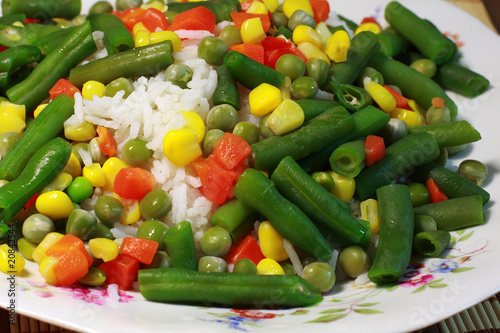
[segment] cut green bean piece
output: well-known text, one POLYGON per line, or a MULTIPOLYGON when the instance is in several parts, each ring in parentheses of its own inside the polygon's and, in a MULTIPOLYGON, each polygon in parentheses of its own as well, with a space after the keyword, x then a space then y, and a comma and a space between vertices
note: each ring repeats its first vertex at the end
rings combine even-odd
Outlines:
POLYGON ((100 13, 96 14, 89 14, 86 19, 90 21, 93 31, 101 31, 105 34, 103 40, 109 55, 110 54, 114 54, 123 51, 131 49, 134 47, 134 38, 123 22, 118 16, 108 13, 100 13))
POLYGON ((490 81, 483 76, 465 67, 453 62, 449 62, 439 67, 437 71, 436 75, 433 79, 437 82, 444 88, 468 97, 475 97, 480 95, 486 91, 490 85, 490 81))
POLYGON ((335 149, 330 157, 330 165, 332 170, 337 173, 345 177, 352 178, 356 177, 363 169, 365 166, 365 161, 366 155, 364 147, 364 140, 356 140, 345 143, 341 145, 335 149))
POLYGON ((2 3, 2 11, 3 15, 9 14, 20 13, 24 14, 29 18, 34 18, 46 21, 52 18, 62 18, 71 19, 79 15, 82 7, 81 0, 46 0, 42 1, 38 0, 4 0, 2 3))
POLYGON ((168 230, 164 238, 164 241, 166 245, 167 251, 170 257, 172 267, 195 271, 197 268, 197 261, 196 252, 192 230, 191 224, 187 221, 184 221, 177 224, 168 230))
POLYGON ((324 112, 339 105, 338 101, 315 100, 316 99, 300 99, 295 101, 302 109, 304 113, 304 122, 312 119, 318 116, 324 112))
POLYGON ((437 225, 434 219, 430 216, 424 215, 420 215, 416 214, 414 217, 414 234, 420 233, 421 232, 433 230, 437 230, 437 225))
POLYGON ((418 233, 414 237, 413 245, 416 251, 420 254, 429 257, 439 257, 447 248, 449 244, 451 239, 451 235, 448 231, 440 230, 430 230, 418 233))
POLYGON ((216 67, 217 77, 217 85, 213 97, 213 101, 214 105, 229 104, 233 106, 236 110, 240 110, 241 108, 239 93, 237 84, 231 73, 231 72, 228 66, 224 64, 216 67))
POLYGON ((409 134, 412 134, 422 132, 426 132, 432 135, 438 143, 439 147, 445 148, 474 142, 481 140, 481 135, 467 120, 462 120, 460 121, 454 121, 447 123, 434 124, 425 126, 412 126, 408 127, 409 134))

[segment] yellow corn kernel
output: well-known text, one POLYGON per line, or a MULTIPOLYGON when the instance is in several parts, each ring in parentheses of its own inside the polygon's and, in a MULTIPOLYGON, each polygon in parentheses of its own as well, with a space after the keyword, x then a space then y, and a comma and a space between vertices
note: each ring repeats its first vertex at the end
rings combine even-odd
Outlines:
POLYGON ((205 124, 203 120, 199 114, 195 112, 191 111, 181 111, 180 113, 182 114, 185 121, 185 126, 184 124, 183 129, 190 129, 195 131, 197 138, 199 144, 203 141, 205 134, 205 124))
POLYGON ((292 81, 290 77, 288 76, 286 76, 284 82, 280 88, 282 100, 289 99, 291 99, 292 98, 291 93, 291 85, 292 81))
POLYGON ((60 172, 57 176, 39 191, 39 193, 44 193, 52 191, 57 189, 59 190, 63 190, 67 188, 71 182, 72 182, 73 178, 69 173, 64 172, 60 172))
POLYGON ((90 122, 86 121, 84 123, 76 127, 68 126, 64 126, 64 133, 65 137, 69 140, 78 141, 88 141, 96 136, 95 126, 90 122))
POLYGON ((304 42, 308 42, 318 47, 319 49, 322 45, 322 36, 311 27, 306 25, 299 25, 293 30, 292 39, 294 43, 298 44, 304 42))
POLYGON ((61 191, 51 191, 39 195, 36 200, 35 206, 39 213, 43 214, 53 220, 59 220, 57 219, 67 218, 70 214, 75 208, 72 201, 66 193, 61 191))
POLYGON ((41 112, 43 111, 48 104, 47 103, 43 103, 43 104, 38 105, 36 109, 35 108, 33 115, 35 119, 40 113, 41 112))
POLYGON ((389 113, 396 108, 397 103, 393 95, 385 88, 380 84, 374 81, 369 78, 365 78, 364 88, 383 111, 389 113))
POLYGON ((336 63, 345 62, 347 59, 348 50, 350 46, 350 41, 349 36, 346 31, 340 30, 335 32, 332 36, 327 39, 323 45, 323 49, 326 53, 329 58, 336 63))
POLYGON ((325 60, 330 65, 331 61, 330 59, 320 48, 313 44, 309 42, 302 42, 297 45, 297 47, 299 50, 306 58, 308 60, 316 58, 325 60))
POLYGON ((354 178, 350 178, 342 176, 338 174, 333 171, 327 171, 332 177, 335 183, 334 189, 330 192, 342 200, 347 203, 352 199, 355 189, 355 182, 354 178))
POLYGON ((390 114, 391 118, 397 118, 403 120, 409 126, 420 126, 423 122, 423 117, 418 113, 413 111, 400 108, 395 108, 390 114))
POLYGON ((90 181, 93 187, 103 187, 106 183, 105 173, 99 163, 93 163, 92 166, 84 166, 82 170, 82 175, 90 181))
POLYGON ((201 148, 194 130, 189 129, 170 130, 165 136, 163 142, 163 150, 165 155, 171 163, 177 166, 185 166, 202 155, 201 148))
POLYGON ((284 237, 276 231, 269 221, 265 221, 260 224, 258 230, 258 234, 260 247, 262 252, 266 258, 270 258, 276 261, 283 261, 288 259, 288 255, 284 247, 283 242, 284 237))
POLYGON ((426 110, 422 107, 414 100, 409 100, 408 102, 408 106, 415 112, 419 114, 422 118, 422 123, 425 123, 425 120, 426 110))
POLYGON ((23 28, 26 26, 20 21, 16 21, 12 23, 13 26, 17 26, 23 28))
POLYGON ((156 0, 154 1, 150 1, 141 5, 140 8, 144 9, 153 8, 157 9, 163 12, 165 8, 163 1, 156 0))
POLYGON ((304 120, 304 113, 300 105, 291 99, 285 99, 279 104, 266 120, 266 123, 273 132, 277 135, 285 134, 299 127, 303 124, 304 120))
POLYGON ((265 258, 261 260, 260 260, 257 266, 257 274, 260 275, 285 275, 285 273, 283 269, 279 263, 273 259, 269 258, 265 258))
POLYGON ((150 32, 145 30, 139 30, 134 36, 134 45, 135 47, 139 47, 149 45, 150 42, 149 39, 150 32))
POLYGON ((285 0, 283 3, 283 12, 287 18, 290 18, 295 11, 298 10, 302 10, 313 17, 314 17, 314 13, 311 5, 309 1, 310 0, 285 0))
POLYGON ((38 264, 40 264, 42 260, 46 257, 46 251, 54 244, 61 239, 64 235, 60 233, 54 232, 52 232, 47 234, 44 238, 37 246, 33 252, 32 256, 34 261, 38 264))
POLYGON ((100 188, 104 191, 109 191, 113 189, 114 183, 115 178, 118 172, 123 168, 129 167, 129 165, 123 161, 116 157, 111 157, 106 160, 103 165, 102 169, 104 173, 105 181, 105 185, 100 188))
POLYGON ((26 118, 26 109, 25 105, 21 105, 12 103, 7 101, 3 101, 1 102, 0 103, 0 113, 2 114, 5 112, 16 115, 18 117, 25 122, 26 118))
POLYGON ((240 30, 242 39, 244 43, 249 44, 259 44, 266 38, 266 34, 263 29, 261 20, 257 17, 251 18, 244 21, 242 25, 240 30))
POLYGON ((270 84, 266 83, 262 83, 251 91, 248 96, 249 100, 249 106, 251 114, 257 116, 263 116, 268 114, 274 110, 282 101, 282 94, 280 89, 270 84))
POLYGON ((31 260, 33 260, 33 253, 36 248, 38 244, 29 241, 22 237, 18 239, 17 244, 17 248, 22 256, 26 259, 31 260))
POLYGON ((277 0, 263 0, 264 3, 267 7, 270 12, 275 12, 279 6, 279 1, 277 0))
POLYGON ((247 13, 260 14, 268 14, 268 10, 269 11, 267 7, 263 2, 257 1, 253 1, 250 6, 246 11, 247 13))
POLYGON ((25 264, 25 259, 16 251, 10 247, 6 244, 2 244, 0 247, 0 271, 6 274, 11 274, 16 275, 22 272, 24 268, 25 264))
POLYGON ((370 230, 372 234, 377 234, 380 230, 380 224, 378 210, 378 202, 374 199, 368 199, 361 202, 360 205, 361 215, 361 219, 370 222, 370 230))
POLYGON ((369 31, 374 33, 377 34, 381 32, 380 26, 377 24, 372 22, 368 22, 360 25, 358 27, 355 31, 355 35, 359 34, 361 32, 365 31, 369 31))
POLYGON ((100 82, 93 80, 89 80, 83 84, 82 93, 82 97, 85 99, 89 100, 93 100, 94 96, 96 96, 100 98, 104 96, 105 85, 100 82))
POLYGON ((101 259, 105 262, 113 260, 117 257, 119 252, 119 248, 117 244, 112 240, 105 238, 94 238, 89 240, 88 244, 90 249, 91 254, 96 258, 101 259))
POLYGON ((117 194, 113 192, 112 196, 116 198, 121 201, 124 207, 124 211, 122 215, 119 220, 120 223, 126 225, 131 224, 136 222, 140 220, 141 214, 140 209, 139 202, 138 200, 126 199, 122 198, 117 194))
POLYGON ((314 29, 321 37, 322 38, 322 42, 325 42, 332 34, 328 28, 327 24, 324 22, 319 22, 314 29))
POLYGON ((54 271, 55 266, 58 264, 58 259, 54 257, 50 256, 46 256, 40 263, 39 266, 39 270, 41 274, 41 275, 46 281, 49 285, 57 285, 57 278, 54 271))
POLYGON ((137 22, 133 27, 132 32, 134 36, 140 31, 144 31, 148 33, 150 33, 150 31, 144 26, 143 22, 137 22))
POLYGON ((20 118, 16 115, 11 112, 7 111, 3 112, 5 113, 0 114, 0 134, 2 134, 8 132, 15 132, 21 134, 25 127, 26 127, 26 123, 20 118))
POLYGON ((160 31, 156 32, 153 32, 149 34, 149 44, 152 44, 161 42, 166 40, 170 40, 172 43, 174 52, 180 52, 182 48, 182 42, 180 38, 175 32, 171 31, 160 31))
POLYGON ((62 172, 65 172, 70 174, 73 178, 73 179, 81 175, 82 172, 82 168, 80 162, 74 153, 71 153, 70 157, 65 167, 62 172))

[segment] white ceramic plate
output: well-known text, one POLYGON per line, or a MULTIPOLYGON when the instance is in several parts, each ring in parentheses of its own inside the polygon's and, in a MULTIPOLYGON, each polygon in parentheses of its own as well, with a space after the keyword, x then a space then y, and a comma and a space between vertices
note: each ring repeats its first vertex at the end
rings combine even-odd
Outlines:
MULTIPOLYGON (((147 302, 136 292, 121 293, 119 301, 101 290, 58 288, 45 285, 34 263, 28 263, 26 273, 15 279, 13 286, 3 274, 0 280, 0 306, 7 307, 14 299, 16 312, 77 331, 100 332, 203 332, 243 331, 250 332, 302 332, 310 330, 317 332, 345 331, 356 332, 391 332, 412 331, 434 324, 479 302, 500 290, 500 267, 497 263, 500 255, 500 210, 495 206, 499 199, 500 180, 497 176, 500 166, 496 145, 500 140, 497 120, 500 101, 500 68, 497 63, 500 52, 500 38, 479 21, 446 2, 426 0, 422 1, 402 1, 406 6, 435 23, 441 30, 449 33, 460 45, 461 63, 486 76, 491 82, 491 89, 483 95, 472 100, 451 94, 458 106, 460 117, 469 120, 481 133, 483 138, 451 161, 453 167, 466 158, 475 158, 487 164, 491 172, 485 186, 492 196, 485 208, 487 224, 452 234, 455 242, 447 258, 423 260, 411 265, 398 285, 387 288, 376 287, 371 284, 358 289, 349 281, 338 283, 330 294, 316 307, 275 311, 239 311, 228 309, 172 305, 147 302), (15 297, 9 296, 9 289, 14 291, 15 297)), ((358 22, 365 16, 374 16, 383 22, 383 9, 387 1, 358 0, 346 1, 332 1, 331 9, 358 22)), ((86 0, 83 5, 86 11, 95 1, 86 0)))

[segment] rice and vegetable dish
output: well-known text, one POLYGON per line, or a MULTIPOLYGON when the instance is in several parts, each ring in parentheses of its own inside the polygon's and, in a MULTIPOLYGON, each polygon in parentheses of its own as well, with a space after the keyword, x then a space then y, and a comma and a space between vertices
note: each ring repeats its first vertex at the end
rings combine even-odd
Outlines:
POLYGON ((456 171, 447 168, 447 159, 482 137, 461 115, 446 90, 476 98, 489 88, 489 80, 456 62, 457 45, 430 23, 394 0, 385 7, 386 24, 369 17, 357 23, 331 11, 328 0, 247 0, 220 0, 196 2, 130 1, 96 2, 87 15, 81 15, 81 1, 68 0, 63 7, 56 1, 3 1, 0 28, 0 85, 2 89, 0 139, 0 201, 1 271, 8 274, 21 274, 26 260, 37 262, 41 276, 52 286, 84 285, 105 288, 112 285, 124 290, 138 289, 148 301, 183 302, 239 307, 299 307, 319 303, 339 279, 355 279, 359 286, 371 282, 382 285, 399 280, 414 254, 437 258, 450 244, 450 231, 484 224, 483 206, 490 196, 481 186, 487 176, 487 167, 478 160, 465 159, 456 171), (16 243, 7 235, 16 231, 16 243))

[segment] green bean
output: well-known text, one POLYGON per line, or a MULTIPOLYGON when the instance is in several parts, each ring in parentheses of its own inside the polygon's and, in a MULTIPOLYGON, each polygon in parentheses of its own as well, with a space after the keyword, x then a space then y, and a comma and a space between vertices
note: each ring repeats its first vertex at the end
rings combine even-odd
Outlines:
POLYGON ((191 224, 187 221, 184 221, 177 224, 168 230, 164 238, 164 241, 166 245, 167 251, 170 257, 172 267, 188 270, 197 270, 197 263, 196 252, 192 230, 191 224))
POLYGON ((102 31, 104 34, 103 41, 107 50, 108 54, 113 54, 134 48, 134 38, 131 32, 127 28, 123 22, 118 16, 108 13, 100 13, 98 14, 88 14, 87 19, 91 24, 93 31, 102 31))
POLYGON ((451 236, 449 232, 442 230, 431 230, 417 233, 414 237, 413 245, 417 253, 429 257, 439 257, 448 246, 451 240, 451 236))
POLYGON ((36 33, 23 27, 15 25, 0 25, 0 45, 11 48, 11 47, 15 47, 23 45, 33 45, 37 39, 36 33))
POLYGON ((217 73, 217 85, 213 97, 213 101, 214 105, 227 104, 231 105, 237 110, 241 110, 240 98, 239 94, 238 87, 234 79, 228 66, 224 64, 216 67, 215 69, 217 73))
POLYGON ((252 225, 258 218, 258 213, 252 208, 247 206, 240 200, 233 198, 232 200, 228 201, 216 209, 210 220, 212 226, 217 226, 226 229, 230 234, 239 226, 246 221, 250 219, 252 225))
POLYGON ((389 57, 396 57, 401 54, 406 52, 408 47, 408 43, 407 39, 406 39, 396 32, 392 28, 384 29, 384 30, 377 34, 377 38, 379 39, 380 47, 380 51, 385 55, 389 57))
POLYGON ((339 14, 338 17, 348 28, 354 32, 358 28, 358 24, 353 21, 350 19, 344 16, 339 14))
POLYGON ((74 27, 70 27, 54 31, 42 37, 38 38, 34 45, 40 49, 43 55, 47 55, 54 50, 61 46, 68 37, 75 30, 79 27, 75 26, 74 27))
POLYGON ((490 83, 488 79, 470 69, 453 62, 449 62, 439 67, 435 76, 434 79, 438 83, 444 88, 468 97, 475 97, 480 95, 486 91, 489 87, 490 83))
POLYGON ((341 145, 335 149, 330 157, 330 165, 332 170, 337 173, 345 177, 352 178, 356 177, 363 169, 365 166, 365 161, 366 155, 364 147, 364 140, 356 140, 345 143, 341 145))
POLYGON ((385 17, 392 27, 412 44, 426 57, 432 60, 438 65, 443 64, 451 60, 457 51, 457 47, 455 43, 444 35, 433 25, 429 22, 420 18, 411 11, 396 1, 391 1, 385 8, 385 17))
POLYGON ((235 274, 223 272, 206 273, 202 272, 194 272, 172 268, 158 269, 140 270, 138 276, 141 294, 150 301, 207 304, 218 304, 223 306, 240 307, 278 308, 285 307, 298 307, 316 304, 322 300, 321 294, 307 281, 297 276, 274 275, 235 274))
POLYGON ((377 189, 392 182, 398 177, 413 170, 417 167, 435 160, 439 153, 439 148, 435 139, 428 133, 423 132, 416 134, 410 135, 397 141, 386 149, 386 157, 369 168, 365 168, 356 178, 356 192, 361 200, 365 200, 375 193, 377 189))
POLYGON ((283 25, 282 25, 278 27, 276 34, 276 36, 282 35, 288 39, 292 39, 293 33, 292 31, 285 26, 283 25))
MULTIPOLYGON (((337 232, 330 228, 323 225, 318 224, 318 228, 327 240, 335 246, 337 246, 341 248, 345 248, 349 246, 358 246, 366 250, 368 249, 371 244, 371 237, 370 222, 364 220, 358 219, 357 221, 364 227, 366 231, 363 236, 361 240, 357 242, 353 242, 343 237, 337 232)), ((333 195, 332 196, 336 199, 340 205, 344 207, 345 212, 349 214, 351 213, 351 209, 349 205, 337 197, 333 195)))
POLYGON ((396 281, 402 276, 410 260, 412 247, 414 220, 414 214, 410 194, 407 186, 398 184, 384 186, 377 189, 377 198, 379 206, 380 226, 379 243, 373 263, 368 273, 369 279, 378 284, 384 284, 396 281))
POLYGON ((327 172, 323 171, 317 171, 319 172, 314 172, 311 176, 313 179, 315 181, 323 187, 329 192, 333 190, 335 186, 335 183, 332 176, 327 172))
POLYGON ((216 18, 216 22, 219 23, 223 21, 232 21, 230 14, 233 11, 241 11, 241 3, 237 0, 212 0, 214 1, 200 2, 196 3, 184 2, 178 2, 172 1, 168 3, 168 10, 179 13, 190 9, 198 6, 202 6, 208 9, 214 13, 216 18))
POLYGON ((421 232, 433 230, 437 230, 437 226, 436 222, 431 216, 415 214, 414 219, 414 234, 420 233, 421 232))
POLYGON ((444 148, 454 146, 475 142, 481 139, 480 133, 466 120, 462 120, 460 121, 454 121, 447 123, 442 123, 423 126, 412 126, 408 128, 409 134, 414 134, 424 132, 431 134, 435 139, 440 147, 444 148))
POLYGON ((348 84, 339 84, 337 90, 335 91, 335 95, 342 106, 351 111, 355 112, 369 105, 372 105, 373 103, 371 96, 369 95, 367 91, 360 87, 348 84))
POLYGON ((273 182, 256 169, 249 168, 243 172, 234 188, 234 195, 246 205, 258 211, 267 218, 273 227, 284 237, 294 244, 322 260, 329 260, 332 254, 333 249, 329 243, 322 235, 310 219, 295 205, 281 195, 273 182))
POLYGON ((416 207, 414 209, 415 214, 426 215, 431 216, 436 222, 438 230, 456 230, 482 224, 484 223, 483 204, 482 197, 478 195, 454 198, 416 207))
POLYGON ((52 18, 62 18, 71 19, 80 14, 81 8, 81 0, 47 0, 43 1, 31 0, 12 0, 8 1, 2 1, 2 11, 3 15, 18 13, 26 14, 26 17, 39 19, 46 21, 52 18))
POLYGON ((37 47, 28 45, 21 45, 19 46, 13 47, 5 50, 0 53, 0 88, 7 86, 10 82, 11 74, 17 69, 30 63, 39 61, 42 57, 41 51, 37 47))
POLYGON ((294 101, 302 108, 304 114, 304 123, 320 115, 325 111, 335 107, 340 104, 336 101, 318 100, 314 99, 302 99, 294 101))

